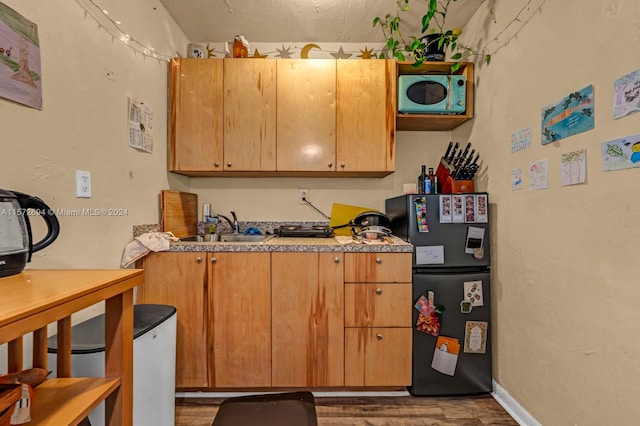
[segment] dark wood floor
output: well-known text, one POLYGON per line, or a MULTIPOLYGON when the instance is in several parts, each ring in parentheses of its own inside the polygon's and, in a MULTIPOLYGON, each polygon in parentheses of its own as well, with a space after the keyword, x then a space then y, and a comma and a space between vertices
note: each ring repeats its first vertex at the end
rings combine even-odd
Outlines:
MULTIPOLYGON (((518 425, 500 405, 489 395, 481 396, 451 397, 419 397, 405 396, 383 397, 315 397, 318 426, 381 426, 394 425, 403 426, 434 425, 449 426, 518 425)), ((223 399, 219 398, 178 398, 176 402, 176 426, 210 426, 223 399)))

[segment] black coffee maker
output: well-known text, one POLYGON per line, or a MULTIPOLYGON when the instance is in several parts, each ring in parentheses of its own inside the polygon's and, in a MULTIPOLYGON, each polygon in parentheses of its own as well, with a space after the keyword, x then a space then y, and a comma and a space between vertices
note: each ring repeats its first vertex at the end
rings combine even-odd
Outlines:
POLYGON ((59 222, 53 211, 42 200, 37 197, 19 192, 0 189, 0 278, 20 273, 31 259, 31 254, 48 246, 56 239, 59 233, 59 222), (47 227, 47 235, 41 240, 33 244, 32 237, 31 224, 29 218, 37 215, 43 218, 47 227))

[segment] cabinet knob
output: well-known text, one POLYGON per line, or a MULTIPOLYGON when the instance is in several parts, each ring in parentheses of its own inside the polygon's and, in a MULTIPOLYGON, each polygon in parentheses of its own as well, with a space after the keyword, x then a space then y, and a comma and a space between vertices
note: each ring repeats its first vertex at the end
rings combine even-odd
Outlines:
POLYGON ((376 336, 376 337, 378 340, 382 340, 383 336, 382 334, 378 333, 376 336))
POLYGON ((231 167, 232 165, 231 161, 230 163, 229 161, 227 164, 227 167, 231 167))
POLYGON ((215 168, 219 167, 219 162, 215 162, 214 165, 214 167, 217 167, 215 168))
POLYGON ((213 257, 211 259, 211 263, 215 263, 217 262, 217 258, 213 257))
POLYGON ((202 258, 199 256, 195 258, 196 262, 196 263, 200 263, 202 262, 202 258))
POLYGON ((334 260, 335 263, 339 263, 340 262, 340 258, 339 257, 335 257, 334 260))
POLYGON ((382 259, 380 258, 376 258, 376 262, 377 264, 381 264, 382 263, 382 259))
POLYGON ((333 165, 333 163, 331 162, 330 163, 329 161, 328 166, 330 169, 333 165))
POLYGON ((376 290, 376 294, 379 295, 383 294, 382 293, 382 289, 381 288, 377 288, 376 290))
POLYGON ((341 164, 340 162, 340 167, 343 168, 345 168, 346 165, 343 161, 341 164))

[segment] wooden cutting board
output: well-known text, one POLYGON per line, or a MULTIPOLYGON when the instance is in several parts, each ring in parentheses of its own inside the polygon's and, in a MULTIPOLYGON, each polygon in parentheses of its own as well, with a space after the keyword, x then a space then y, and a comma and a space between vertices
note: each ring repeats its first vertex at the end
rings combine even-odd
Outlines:
POLYGON ((197 213, 198 207, 197 194, 168 190, 161 190, 161 228, 163 232, 172 232, 176 237, 180 238, 196 234, 198 217, 197 213))

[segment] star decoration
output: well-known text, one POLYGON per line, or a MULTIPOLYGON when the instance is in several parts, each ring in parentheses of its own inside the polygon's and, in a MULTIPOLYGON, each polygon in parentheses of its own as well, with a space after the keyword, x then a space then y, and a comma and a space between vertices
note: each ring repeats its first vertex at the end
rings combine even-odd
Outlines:
POLYGON ((217 57, 216 56, 214 53, 215 51, 215 48, 209 48, 209 44, 206 45, 207 54, 207 58, 217 57))
POLYGON ((344 52, 342 45, 337 53, 331 53, 332 56, 336 59, 347 59, 351 57, 352 55, 353 54, 348 54, 344 52))
POLYGON ((365 48, 364 50, 360 50, 361 54, 362 55, 357 55, 363 59, 371 59, 372 55, 373 49, 367 49, 367 47, 365 44, 365 48))
POLYGON ((254 53, 252 57, 255 58, 266 58, 269 56, 265 54, 264 55, 259 53, 258 49, 255 49, 254 53))
POLYGON ((290 51, 291 47, 289 45, 286 49, 282 43, 282 49, 275 49, 279 52, 278 53, 276 56, 276 57, 285 58, 291 58, 292 51, 291 53, 290 51))

